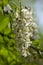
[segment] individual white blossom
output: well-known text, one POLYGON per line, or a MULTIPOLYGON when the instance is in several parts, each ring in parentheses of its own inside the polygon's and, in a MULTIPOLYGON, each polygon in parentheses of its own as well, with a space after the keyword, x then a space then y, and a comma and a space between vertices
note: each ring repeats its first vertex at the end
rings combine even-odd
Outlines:
POLYGON ((12 10, 11 6, 8 4, 5 6, 4 7, 4 12, 6 12, 10 13, 12 10))
POLYGON ((27 51, 26 50, 22 50, 22 56, 27 57, 27 51))
POLYGON ((15 17, 18 18, 19 17, 18 8, 15 13, 15 17))

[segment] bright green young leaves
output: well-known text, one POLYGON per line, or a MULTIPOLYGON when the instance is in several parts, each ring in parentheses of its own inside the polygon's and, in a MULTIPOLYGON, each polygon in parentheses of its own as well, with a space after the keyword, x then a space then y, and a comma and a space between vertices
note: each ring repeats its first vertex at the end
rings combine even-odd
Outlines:
POLYGON ((4 30, 4 34, 9 34, 11 31, 12 30, 8 27, 7 26, 4 30))
POLYGON ((4 5, 8 4, 8 0, 2 0, 2 2, 4 5))
POLYGON ((0 15, 1 19, 0 17, 0 31, 4 30, 7 25, 8 25, 9 21, 9 17, 8 16, 4 16, 0 15))

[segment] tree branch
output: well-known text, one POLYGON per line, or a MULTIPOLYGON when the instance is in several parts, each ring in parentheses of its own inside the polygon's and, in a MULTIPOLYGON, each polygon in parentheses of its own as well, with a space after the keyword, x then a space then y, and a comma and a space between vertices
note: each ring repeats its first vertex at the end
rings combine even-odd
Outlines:
POLYGON ((33 45, 31 45, 30 48, 31 48, 36 51, 37 51, 38 54, 41 59, 42 57, 42 55, 43 51, 37 48, 33 45))

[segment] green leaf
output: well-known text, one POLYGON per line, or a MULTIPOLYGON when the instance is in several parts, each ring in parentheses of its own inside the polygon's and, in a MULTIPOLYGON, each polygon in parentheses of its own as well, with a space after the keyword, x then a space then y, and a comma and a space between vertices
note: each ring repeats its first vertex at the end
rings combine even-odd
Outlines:
POLYGON ((33 43, 37 48, 39 45, 40 40, 34 40, 36 41, 32 41, 32 45, 33 43))
POLYGON ((6 34, 6 35, 10 33, 11 31, 11 29, 7 27, 4 29, 4 34, 6 34))
POLYGON ((2 0, 2 1, 4 5, 8 4, 8 0, 2 0))
POLYGON ((0 6, 0 12, 2 12, 2 8, 0 6))
POLYGON ((3 38, 0 34, 0 44, 4 42, 3 39, 3 38))
POLYGON ((5 27, 8 25, 9 21, 9 17, 8 16, 0 18, 3 20, 0 20, 0 30, 1 32, 4 28, 5 30, 5 27))
POLYGON ((2 47, 0 51, 0 54, 5 57, 8 57, 8 50, 6 48, 2 47))

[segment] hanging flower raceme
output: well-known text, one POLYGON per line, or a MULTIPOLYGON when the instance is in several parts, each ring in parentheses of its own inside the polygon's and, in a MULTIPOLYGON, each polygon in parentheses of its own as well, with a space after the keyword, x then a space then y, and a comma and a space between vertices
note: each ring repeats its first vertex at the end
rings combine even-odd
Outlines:
POLYGON ((18 10, 14 13, 17 13, 15 15, 16 19, 14 21, 13 26, 13 30, 16 35, 16 39, 15 37, 17 43, 19 47, 19 51, 21 49, 22 52, 21 52, 24 57, 28 57, 26 56, 31 55, 28 49, 29 49, 29 45, 30 47, 32 43, 31 38, 33 38, 34 34, 34 33, 38 33, 35 31, 39 31, 37 30, 37 26, 34 20, 32 15, 32 11, 31 8, 26 8, 26 7, 23 9, 21 9, 21 18, 20 16, 18 12, 20 12, 18 10))

